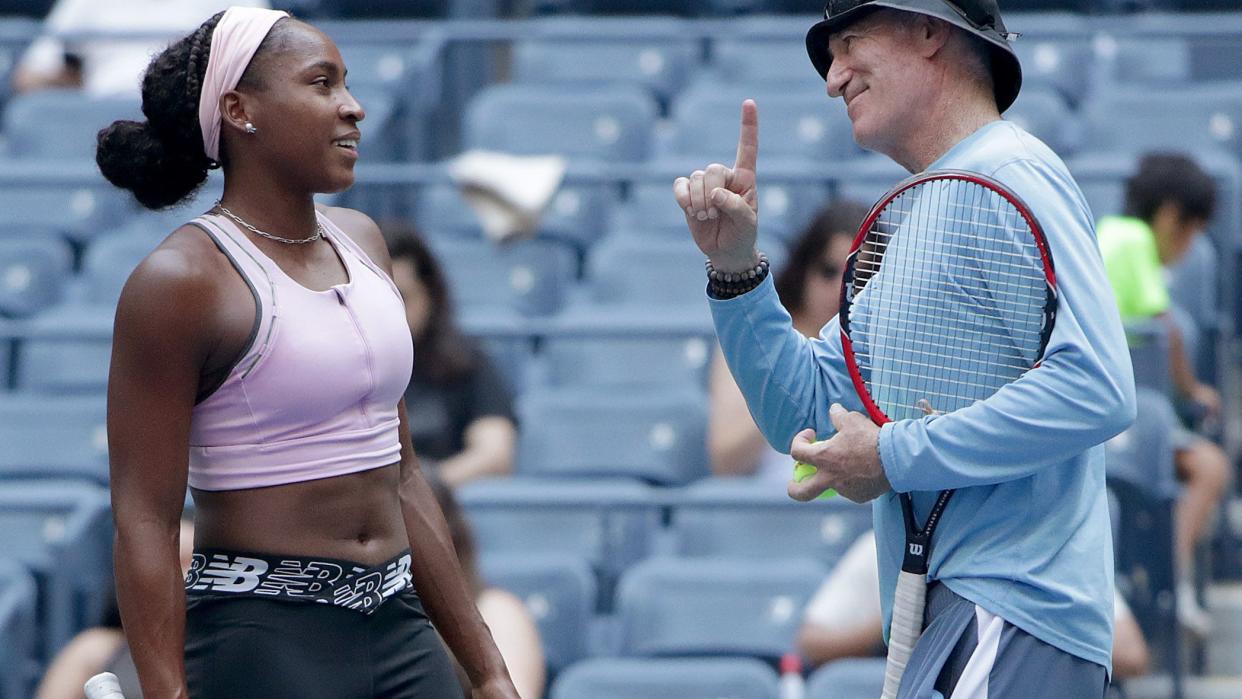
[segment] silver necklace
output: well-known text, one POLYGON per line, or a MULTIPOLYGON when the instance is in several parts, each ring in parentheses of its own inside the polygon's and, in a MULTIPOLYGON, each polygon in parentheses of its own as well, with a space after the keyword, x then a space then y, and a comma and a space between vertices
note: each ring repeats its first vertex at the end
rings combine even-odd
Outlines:
POLYGON ((214 204, 220 211, 238 224, 244 227, 250 231, 262 237, 281 243, 299 245, 314 242, 323 238, 325 233, 323 225, 317 219, 316 224, 316 231, 312 236, 302 239, 295 239, 280 237, 266 232, 250 224, 224 206, 219 200, 214 204))

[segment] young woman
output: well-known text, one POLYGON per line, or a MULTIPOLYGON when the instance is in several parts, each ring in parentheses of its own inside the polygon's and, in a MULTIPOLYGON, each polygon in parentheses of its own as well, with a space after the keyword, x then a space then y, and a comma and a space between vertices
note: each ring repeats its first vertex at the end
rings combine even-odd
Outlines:
POLYGON ((116 122, 100 133, 97 160, 105 176, 155 210, 184 200, 217 164, 224 169, 224 197, 211 211, 174 231, 131 275, 118 305, 109 391, 109 427, 118 602, 145 697, 460 697, 451 660, 436 635, 437 629, 468 672, 475 697, 514 699, 518 697, 454 556, 450 535, 409 443, 402 395, 409 378, 413 349, 382 237, 372 220, 354 211, 316 208, 311 196, 351 186, 363 111, 345 86, 345 66, 334 43, 319 31, 280 12, 231 7, 153 59, 143 82, 144 122, 116 122), (178 523, 187 481, 196 502, 196 541, 192 569, 183 582, 177 563, 178 523))

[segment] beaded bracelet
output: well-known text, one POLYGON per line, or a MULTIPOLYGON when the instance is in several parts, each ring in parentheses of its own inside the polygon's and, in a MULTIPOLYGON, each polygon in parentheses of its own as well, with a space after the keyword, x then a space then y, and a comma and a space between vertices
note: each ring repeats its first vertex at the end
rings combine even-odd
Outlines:
POLYGON ((734 298, 742 295, 757 288, 769 274, 770 270, 768 256, 760 251, 759 262, 752 268, 739 272, 725 273, 715 270, 709 258, 705 263, 705 267, 709 281, 708 286, 708 292, 714 298, 722 300, 734 298))

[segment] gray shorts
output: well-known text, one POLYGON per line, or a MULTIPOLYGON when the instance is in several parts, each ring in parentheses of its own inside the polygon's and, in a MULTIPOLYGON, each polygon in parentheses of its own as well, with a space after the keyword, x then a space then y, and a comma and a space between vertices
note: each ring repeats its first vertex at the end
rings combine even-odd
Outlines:
POLYGON ((990 697, 1017 699, 1055 697, 1059 699, 1101 699, 1107 690, 1107 672, 1105 667, 1067 653, 1038 639, 956 594, 943 584, 933 583, 928 589, 924 631, 914 650, 902 680, 897 699, 986 699, 990 697))

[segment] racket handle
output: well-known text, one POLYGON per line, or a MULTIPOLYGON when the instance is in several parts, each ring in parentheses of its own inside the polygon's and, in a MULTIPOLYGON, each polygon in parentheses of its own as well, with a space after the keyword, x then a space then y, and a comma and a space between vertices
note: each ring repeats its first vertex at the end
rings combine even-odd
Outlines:
POLYGON ((125 699, 121 691, 117 676, 109 671, 92 677, 85 683, 84 688, 86 699, 125 699))
POLYGON ((925 575, 900 571, 894 597, 893 609, 882 699, 896 699, 904 672, 912 654, 915 645, 921 636, 926 592, 925 575))
MULTIPOLYGON (((794 478, 795 482, 800 482, 814 475, 817 471, 815 466, 801 462, 794 462, 794 478)), ((828 488, 815 499, 828 499, 837 495, 835 489, 828 488)))

